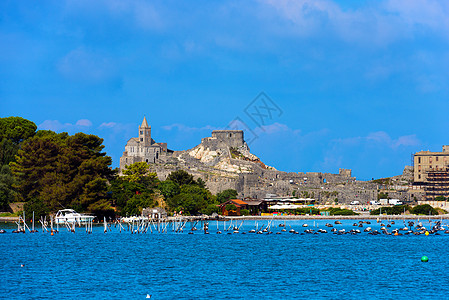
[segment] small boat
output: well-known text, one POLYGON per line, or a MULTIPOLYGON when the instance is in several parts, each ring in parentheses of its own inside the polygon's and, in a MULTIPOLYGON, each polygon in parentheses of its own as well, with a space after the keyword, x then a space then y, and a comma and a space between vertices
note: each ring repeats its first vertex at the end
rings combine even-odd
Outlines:
POLYGON ((92 216, 78 213, 72 209, 64 209, 58 211, 55 216, 55 220, 56 224, 63 224, 67 223, 71 224, 75 223, 79 225, 84 224, 91 222, 96 217, 92 216))

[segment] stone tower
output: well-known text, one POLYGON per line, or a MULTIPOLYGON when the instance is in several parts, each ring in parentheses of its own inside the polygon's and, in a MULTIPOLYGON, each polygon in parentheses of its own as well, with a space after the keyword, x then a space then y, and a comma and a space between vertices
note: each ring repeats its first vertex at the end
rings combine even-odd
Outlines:
POLYGON ((146 147, 151 146, 151 126, 148 125, 145 115, 142 122, 142 123, 139 127, 139 140, 142 144, 142 146, 146 147))
POLYGON ((134 138, 130 138, 125 146, 125 150, 122 155, 120 159, 120 173, 126 166, 137 162, 156 163, 166 156, 167 152, 167 143, 157 143, 152 139, 151 134, 151 126, 149 126, 145 116, 142 123, 139 127, 139 133, 138 137, 134 138))

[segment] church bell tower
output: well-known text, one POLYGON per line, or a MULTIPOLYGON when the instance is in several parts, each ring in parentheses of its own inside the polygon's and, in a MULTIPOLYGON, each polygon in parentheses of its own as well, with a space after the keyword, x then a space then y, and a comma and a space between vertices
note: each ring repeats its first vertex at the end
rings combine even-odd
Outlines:
POLYGON ((142 145, 146 147, 149 146, 151 146, 151 126, 148 125, 145 115, 144 117, 141 126, 139 126, 139 140, 142 145))

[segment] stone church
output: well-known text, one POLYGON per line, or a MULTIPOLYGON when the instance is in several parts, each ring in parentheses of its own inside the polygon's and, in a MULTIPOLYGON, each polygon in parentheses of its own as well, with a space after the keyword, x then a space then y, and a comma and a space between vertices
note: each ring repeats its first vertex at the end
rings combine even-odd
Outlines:
POLYGON ((120 159, 120 171, 124 170, 126 165, 130 165, 137 162, 141 162, 154 163, 159 162, 162 156, 165 156, 167 152, 167 143, 156 143, 151 137, 151 128, 148 124, 145 115, 142 122, 142 123, 139 127, 139 133, 138 137, 133 138, 129 139, 125 147, 123 154, 120 159))

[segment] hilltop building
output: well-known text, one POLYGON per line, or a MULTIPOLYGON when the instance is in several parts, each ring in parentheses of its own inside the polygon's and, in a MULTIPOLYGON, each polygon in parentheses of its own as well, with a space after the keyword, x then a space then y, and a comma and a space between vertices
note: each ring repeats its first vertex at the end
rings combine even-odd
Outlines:
POLYGON ((449 197, 449 146, 444 144, 442 152, 421 151, 414 154, 414 183, 424 186, 425 195, 425 199, 429 201, 436 200, 434 199, 441 196, 446 198, 449 197))
POLYGON ((129 139, 125 147, 125 151, 120 159, 120 170, 124 169, 126 165, 130 165, 137 162, 155 163, 159 161, 162 157, 166 155, 169 150, 167 150, 167 143, 157 143, 152 139, 151 134, 151 128, 148 124, 145 115, 142 122, 138 129, 138 137, 129 139))

